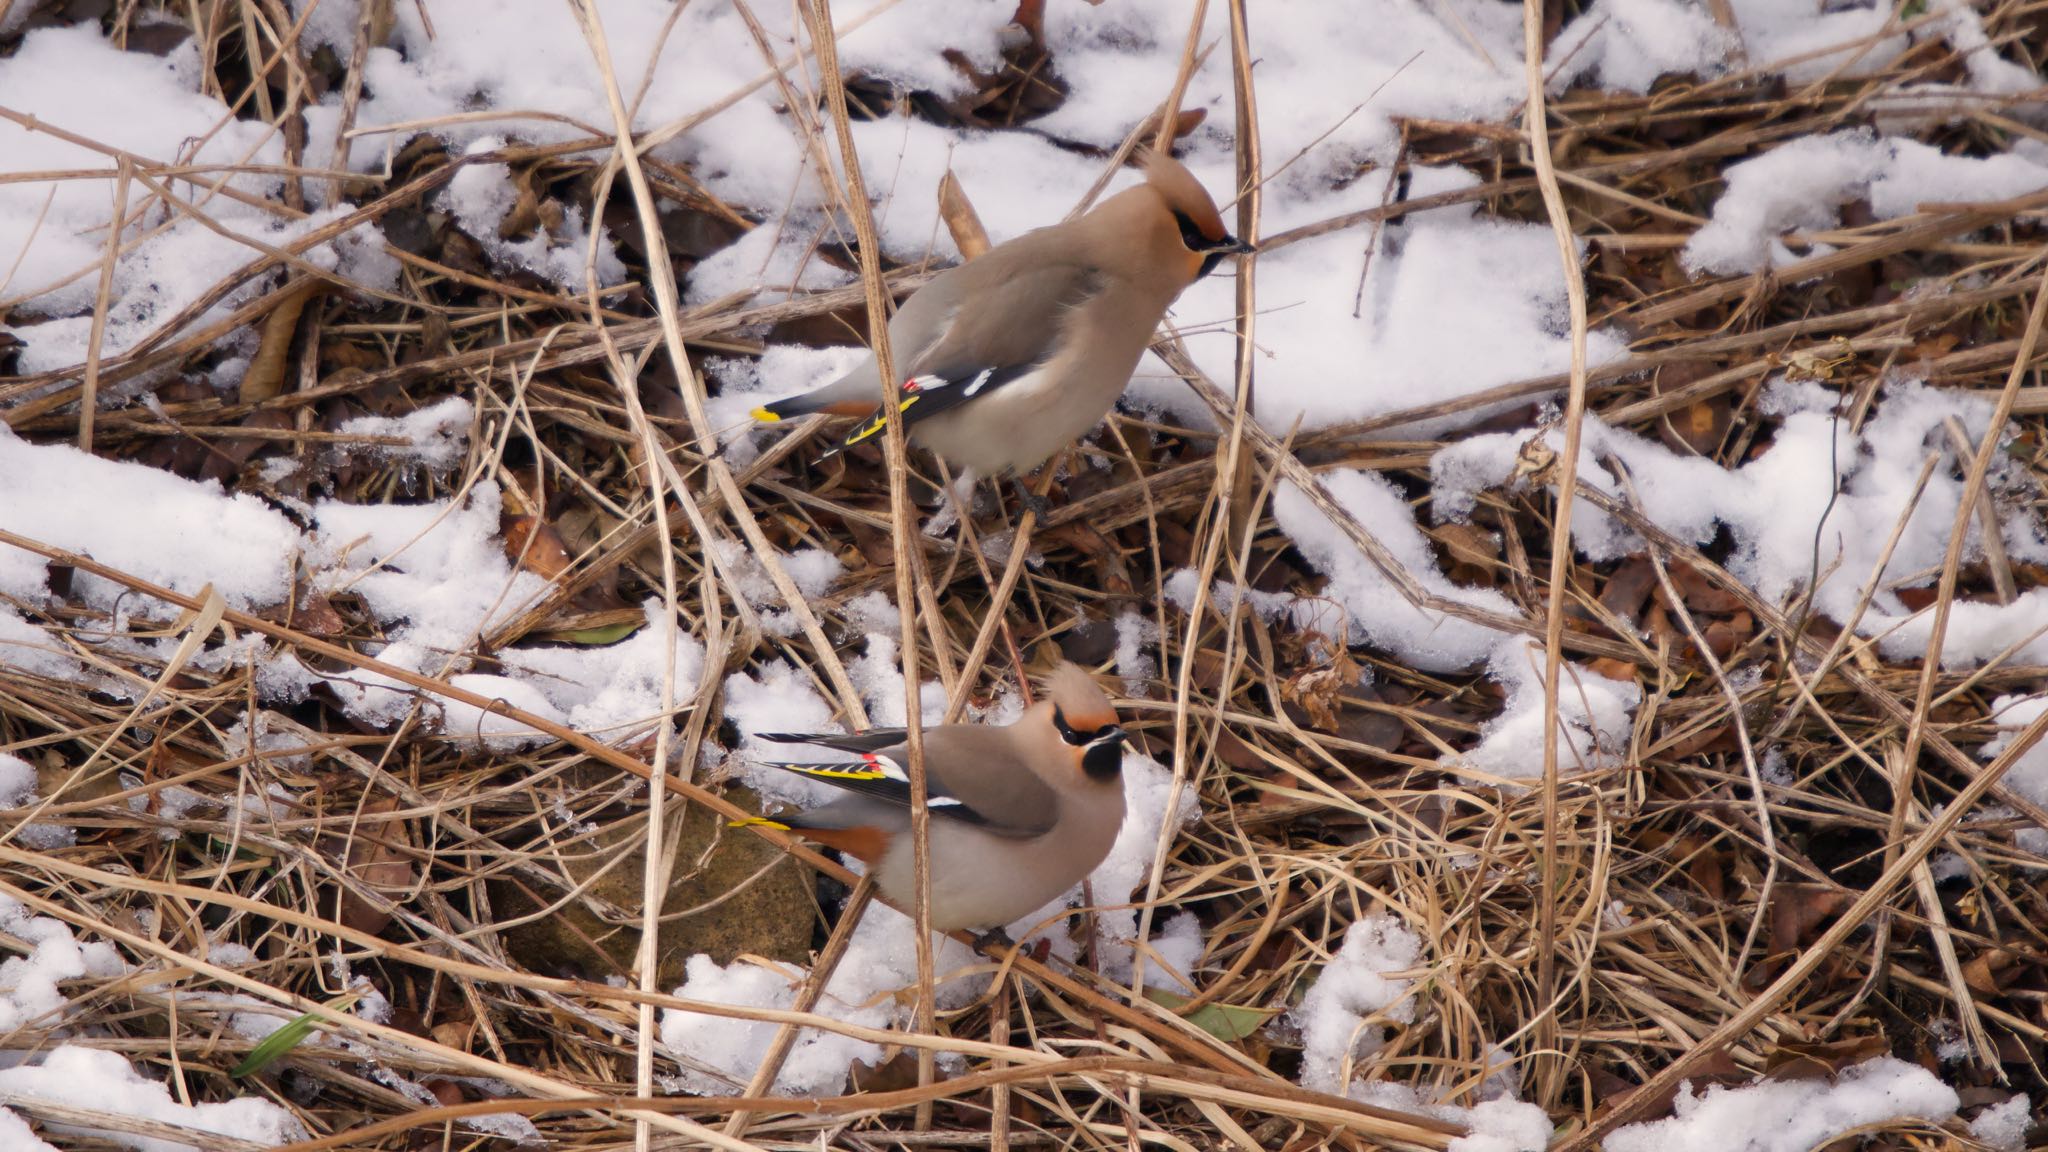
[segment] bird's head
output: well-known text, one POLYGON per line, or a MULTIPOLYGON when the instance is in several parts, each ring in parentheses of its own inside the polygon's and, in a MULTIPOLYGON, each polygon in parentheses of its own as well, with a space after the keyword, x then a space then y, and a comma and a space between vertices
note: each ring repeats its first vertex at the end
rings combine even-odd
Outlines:
POLYGON ((1147 184, 1160 195, 1178 227, 1181 242, 1196 264, 1191 280, 1206 276, 1225 256, 1252 251, 1252 246, 1241 242, 1228 232, 1212 199, 1204 188, 1184 166, 1163 151, 1151 151, 1143 161, 1147 184))
POLYGON ((1083 669, 1064 660, 1045 678, 1044 687, 1051 710, 1051 720, 1062 742, 1072 751, 1080 770, 1093 782, 1110 782, 1120 777, 1125 736, 1109 697, 1083 669))

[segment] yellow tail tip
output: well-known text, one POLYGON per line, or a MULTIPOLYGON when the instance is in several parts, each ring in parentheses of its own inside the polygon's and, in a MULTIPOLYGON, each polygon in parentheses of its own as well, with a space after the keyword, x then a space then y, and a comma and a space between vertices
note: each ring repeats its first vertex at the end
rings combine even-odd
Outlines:
POLYGON ((750 817, 737 820, 729 821, 727 826, 736 828, 761 826, 780 831, 792 831, 789 825, 763 817, 750 817))
POLYGON ((750 415, 753 419, 759 422, 769 423, 780 422, 782 417, 764 406, 757 406, 751 410, 750 415))

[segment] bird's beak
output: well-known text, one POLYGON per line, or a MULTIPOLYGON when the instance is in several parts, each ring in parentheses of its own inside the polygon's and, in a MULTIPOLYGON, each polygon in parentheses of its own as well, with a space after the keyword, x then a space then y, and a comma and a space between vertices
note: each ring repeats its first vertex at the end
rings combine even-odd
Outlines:
POLYGON ((1127 742, 1128 734, 1119 726, 1114 726, 1102 731, 1089 742, 1090 746, 1106 744, 1119 744, 1127 742))
POLYGON ((1211 249, 1213 252, 1232 255, 1253 253, 1257 250, 1253 244, 1241 241, 1227 233, 1222 237, 1218 247, 1211 249))

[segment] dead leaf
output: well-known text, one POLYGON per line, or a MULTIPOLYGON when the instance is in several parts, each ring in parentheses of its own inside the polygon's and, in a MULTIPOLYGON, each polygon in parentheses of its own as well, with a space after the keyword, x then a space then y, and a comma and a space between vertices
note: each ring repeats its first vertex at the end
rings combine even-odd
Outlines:
POLYGON ((238 387, 238 400, 246 405, 271 400, 282 393, 290 347, 305 305, 325 290, 325 282, 307 279, 280 294, 275 305, 265 319, 258 348, 238 387))
POLYGON ((535 516, 510 516, 505 518, 503 529, 504 545, 507 556, 524 569, 551 580, 558 578, 568 571, 572 562, 561 536, 551 525, 535 516))
MULTIPOLYGON (((409 897, 419 877, 412 850, 416 843, 410 818, 394 818, 390 815, 400 807, 396 798, 379 796, 363 803, 357 819, 347 828, 342 864, 343 871, 364 887, 393 900, 409 897)), ((383 931, 392 918, 366 897, 344 888, 339 898, 338 919, 347 927, 373 935, 383 931)), ((332 849, 343 843, 343 833, 323 835, 322 840, 332 849)))
POLYGON ((441 1045, 459 1052, 468 1052, 470 1039, 475 1033, 476 1025, 473 1019, 447 1021, 434 1025, 430 1030, 431 1038, 441 1045))
POLYGON ((949 168, 942 178, 938 194, 940 213, 964 261, 970 261, 986 252, 990 246, 988 235, 978 215, 953 171, 949 168))
POLYGON ((2002 949, 1992 948, 1979 953, 1962 965, 1962 975, 1965 984, 1973 990, 1986 995, 1998 995, 2002 990, 2000 977, 2008 973, 2015 965, 2015 959, 2012 954, 2002 949))
POLYGON ((1192 681, 1205 693, 1221 694, 1226 667, 1226 660, 1223 652, 1210 648, 1202 648, 1193 653, 1192 681))
POLYGON ((1817 884, 1788 883, 1777 885, 1770 913, 1770 947, 1773 954, 1784 954, 1796 951, 1809 943, 1823 923, 1837 913, 1847 902, 1849 896, 1841 890, 1817 884))
POLYGON ((423 1082, 423 1086, 434 1095, 437 1101, 444 1107, 454 1107, 466 1102, 462 1087, 457 1083, 447 1079, 435 1077, 427 1079, 423 1082))
POLYGON ((1241 772, 1264 774, 1271 766, 1259 755, 1241 738, 1226 728, 1219 733, 1215 749, 1217 756, 1233 769, 1241 772))
POLYGON ((294 608, 290 622, 297 630, 319 636, 332 636, 341 634, 347 627, 346 622, 324 594, 312 588, 307 588, 302 592, 299 602, 294 608))
POLYGON ((540 193, 537 187, 537 169, 527 168, 515 174, 512 181, 516 191, 515 202, 498 224, 497 234, 502 240, 517 241, 530 237, 541 224, 540 193))
MULTIPOLYGON (((1696 1062, 1687 1078, 1696 1091, 1703 1091, 1708 1084, 1730 1084, 1744 1082, 1749 1078, 1724 1048, 1717 1048, 1696 1062)), ((1638 1119, 1655 1119, 1667 1113, 1680 1086, 1675 1084, 1656 1097, 1646 1101, 1644 1107, 1636 1113, 1638 1119)), ((1629 1103, 1640 1090, 1640 1086, 1631 1086, 1614 1092, 1612 1096, 1602 1100, 1600 1110, 1604 1113, 1629 1103)))
POLYGON ((1961 339, 1960 335, 1952 331, 1946 331, 1916 342, 1907 349, 1904 358, 1907 362, 1938 359, 1955 350, 1961 339))
POLYGON ((1828 345, 1798 350, 1784 358, 1786 380, 1795 382, 1802 381, 1827 382, 1836 378, 1837 374, 1855 361, 1856 355, 1853 347, 1845 337, 1838 336, 1828 345))
POLYGON ((1338 649, 1333 659, 1323 666, 1305 669, 1289 677, 1280 687, 1282 702, 1299 706, 1308 715, 1310 725, 1318 730, 1335 733, 1338 727, 1337 709, 1339 693, 1358 682, 1359 668, 1346 651, 1338 649))
POLYGON ((1646 557, 1638 555, 1623 561, 1607 579, 1598 598, 1600 603, 1607 611, 1632 623, 1638 623, 1642 609, 1651 591, 1657 584, 1654 567, 1646 557))
POLYGON ((1765 1079, 1777 1081, 1831 1078, 1846 1068, 1890 1052, 1890 1043, 1884 1036, 1875 1034, 1835 1041, 1811 1043, 1787 1042, 1780 1044, 1767 1055, 1765 1079))
POLYGON ((1590 669, 1596 673, 1609 679, 1625 683, 1634 682, 1637 675, 1637 668, 1633 663, 1614 657, 1602 657, 1592 660, 1589 664, 1590 669))
POLYGON ((1550 447, 1544 434, 1540 432, 1523 442, 1518 451, 1515 465, 1510 478, 1510 485, 1517 488, 1527 485, 1547 486, 1556 465, 1557 453, 1550 447))
POLYGON ((865 1093, 901 1091, 916 1087, 918 1082, 917 1060, 908 1050, 898 1050, 893 1056, 874 1064, 854 1060, 849 1070, 851 1085, 854 1092, 865 1093))
MULTIPOLYGON (((1675 451, 1690 455, 1709 455, 1718 448, 1731 420, 1731 407, 1726 397, 1711 397, 1687 405, 1658 423, 1659 437, 1675 451)), ((1661 365, 1654 376, 1654 393, 1660 396, 1678 392, 1716 373, 1718 365, 1704 360, 1686 360, 1661 365)))
POLYGON ((1429 533, 1443 543, 1454 562, 1486 569, 1497 563, 1501 555, 1501 541, 1499 535, 1465 522, 1450 522, 1431 528, 1429 533))
POLYGON ((1736 612, 1744 608, 1743 599, 1728 591, 1691 565, 1680 561, 1670 564, 1669 573, 1673 585, 1677 588, 1687 607, 1693 612, 1720 615, 1736 612))
POLYGON ((1338 696, 1340 707, 1336 734, 1352 742, 1389 751, 1398 748, 1407 732, 1406 726, 1397 715, 1363 706, 1366 702, 1383 703, 1383 699, 1372 685, 1355 685, 1338 696))
POLYGON ((1739 612, 1727 619, 1711 621, 1702 632, 1708 647, 1716 657, 1726 659, 1749 640, 1755 631, 1753 619, 1748 612, 1739 612))
MULTIPOLYGON (((1206 121, 1207 109, 1198 107, 1177 111, 1172 138, 1177 141, 1200 127, 1206 121)), ((1157 137, 1159 130, 1159 114, 1156 110, 1141 124, 1135 136, 1142 141, 1151 141, 1157 137)))

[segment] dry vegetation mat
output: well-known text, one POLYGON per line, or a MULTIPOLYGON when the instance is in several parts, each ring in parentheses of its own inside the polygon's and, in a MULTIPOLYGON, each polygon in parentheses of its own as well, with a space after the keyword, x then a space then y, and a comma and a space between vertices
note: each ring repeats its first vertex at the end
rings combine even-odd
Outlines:
POLYGON ((2048 6, 2037 0, 1553 0, 1532 13, 1492 0, 1275 6, 1199 0, 695 4, 0 0, 0 1148, 1422 1148, 2025 1148, 2048 1118, 2048 530, 2044 530, 2048 6), (1172 143, 1258 250, 1184 295, 1120 410, 1057 468, 1044 518, 988 491, 952 524, 937 462, 878 440, 821 462, 823 419, 750 429, 748 408, 825 380, 859 354, 875 310, 941 266, 1093 201, 1154 140, 1172 143), (1059 657, 1098 671, 1132 732, 1125 836, 1088 885, 986 957, 953 940, 929 949, 838 860, 726 821, 811 797, 755 763, 761 732, 1012 718, 1059 657))

